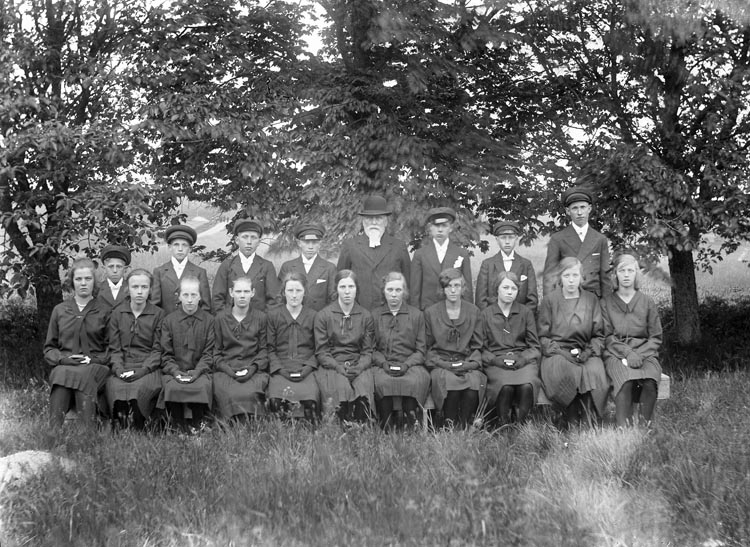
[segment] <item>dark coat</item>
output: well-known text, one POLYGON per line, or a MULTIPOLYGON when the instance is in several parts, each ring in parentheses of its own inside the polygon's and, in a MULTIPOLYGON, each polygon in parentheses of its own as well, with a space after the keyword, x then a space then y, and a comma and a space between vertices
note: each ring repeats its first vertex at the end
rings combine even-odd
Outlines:
MULTIPOLYGON (((163 309, 167 315, 177 310, 180 306, 178 295, 180 282, 170 260, 153 270, 153 284, 150 293, 150 299, 153 304, 163 309)), ((201 308, 211 313, 211 297, 207 273, 205 269, 189 261, 183 271, 183 276, 195 277, 199 280, 201 300, 201 308)))
POLYGON ((367 310, 371 310, 383 303, 383 277, 393 271, 401 272, 409 280, 411 264, 408 252, 405 244, 389 235, 383 235, 380 246, 370 249, 368 237, 360 234, 343 242, 337 265, 337 270, 349 269, 355 272, 358 286, 357 293, 357 302, 367 310))
POLYGON ((557 268, 560 261, 567 257, 576 257, 582 262, 582 272, 581 288, 596 295, 600 298, 612 292, 612 283, 609 275, 610 267, 609 245, 606 237, 589 226, 583 243, 571 225, 551 235, 548 246, 544 269, 544 293, 545 297, 553 292, 556 283, 557 268))
POLYGON ((541 355, 534 316, 530 309, 516 301, 512 304, 508 318, 504 315, 496 303, 482 311, 483 341, 482 359, 485 366, 500 365, 502 360, 502 356, 510 352, 522 358, 523 364, 538 360, 541 355))
POLYGON ((442 368, 450 370, 452 361, 463 361, 466 368, 471 369, 479 369, 481 365, 481 351, 482 345, 480 313, 478 308, 472 304, 466 302, 462 303, 459 318, 453 322, 448 316, 445 303, 441 302, 430 307, 424 312, 428 350, 426 358, 426 364, 428 368, 442 368))
POLYGON ((411 304, 422 311, 437 302, 444 300, 444 295, 438 280, 440 274, 444 269, 456 267, 460 257, 460 264, 457 269, 461 271, 466 281, 466 288, 463 299, 473 303, 473 285, 469 252, 465 249, 449 241, 445 257, 441 264, 438 260, 437 252, 433 240, 429 237, 415 253, 412 260, 410 282, 409 287, 411 304))
POLYGON ((306 278, 307 284, 303 304, 316 312, 321 310, 335 299, 337 295, 335 277, 337 272, 336 266, 318 255, 314 260, 309 273, 306 272, 301 256, 283 263, 280 269, 278 279, 280 288, 285 276, 291 272, 297 272, 306 278))
MULTIPOLYGON (((475 303, 481 310, 497 302, 497 293, 492 294, 492 286, 499 273, 505 271, 505 267, 501 252, 487 259, 482 262, 477 280, 475 303)), ((536 274, 530 261, 515 252, 510 271, 517 275, 520 283, 516 300, 518 304, 525 305, 533 311, 537 309, 538 301, 536 274)))
POLYGON ((128 289, 127 285, 124 281, 118 293, 117 298, 114 297, 108 281, 106 280, 99 284, 97 299, 111 309, 116 307, 126 300, 128 293, 128 289))
POLYGON ((254 310, 264 311, 277 305, 279 296, 279 287, 275 268, 272 263, 256 254, 250 268, 247 273, 244 272, 240 258, 236 255, 230 257, 223 261, 216 274, 213 286, 213 309, 215 313, 232 306, 229 290, 233 281, 239 277, 250 277, 254 293, 250 306, 254 310))

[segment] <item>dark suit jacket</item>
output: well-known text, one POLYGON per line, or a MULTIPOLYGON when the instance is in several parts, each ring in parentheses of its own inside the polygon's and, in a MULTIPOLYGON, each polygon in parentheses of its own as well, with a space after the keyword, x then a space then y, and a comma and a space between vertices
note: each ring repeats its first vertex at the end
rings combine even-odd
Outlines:
POLYGON ((337 265, 337 270, 350 269, 355 272, 358 282, 357 302, 367 310, 371 310, 384 302, 382 280, 385 275, 393 271, 401 272, 407 280, 410 279, 410 259, 405 243, 387 234, 383 235, 380 246, 373 249, 369 247, 369 240, 365 235, 361 234, 343 242, 337 265))
POLYGON ((421 310, 425 309, 436 302, 444 300, 444 294, 439 284, 439 274, 445 269, 454 267, 460 257, 462 262, 458 268, 462 273, 467 283, 463 299, 473 304, 473 287, 469 251, 449 241, 449 243, 445 257, 441 264, 438 260, 437 252, 433 240, 429 237, 415 253, 412 260, 410 282, 409 287, 411 304, 421 310))
MULTIPOLYGON (((499 273, 506 270, 502 257, 502 253, 498 252, 495 256, 488 258, 482 262, 477 280, 476 296, 475 303, 481 310, 497 302, 497 293, 492 293, 493 282, 499 273)), ((510 270, 518 276, 520 284, 516 302, 526 306, 534 312, 538 304, 538 298, 536 274, 530 261, 516 252, 510 270)))
POLYGON ((572 226, 567 227, 553 234, 550 239, 544 268, 544 296, 552 293, 556 284, 557 266, 562 259, 568 257, 577 257, 582 263, 582 275, 581 288, 594 294, 600 298, 612 291, 612 283, 609 276, 610 268, 610 260, 608 239, 603 235, 589 226, 585 239, 582 243, 572 226))
MULTIPOLYGON (((150 294, 150 298, 152 303, 160 307, 168 314, 174 311, 180 307, 178 296, 179 286, 180 281, 170 261, 154 269, 153 274, 154 279, 150 294)), ((183 276, 191 276, 199 279, 201 300, 201 308, 211 313, 211 297, 207 274, 205 269, 188 261, 183 272, 183 276)))
POLYGON ((251 308, 264 312, 278 303, 279 289, 275 268, 272 263, 256 254, 252 264, 247 273, 244 272, 240 258, 236 255, 230 257, 223 261, 218 270, 213 285, 213 312, 217 313, 226 307, 231 307, 231 299, 229 295, 229 289, 233 280, 239 277, 249 277, 252 281, 252 286, 255 294, 251 300, 251 308))
POLYGON ((97 297, 99 301, 110 309, 112 309, 120 304, 125 300, 128 293, 128 288, 124 280, 116 299, 114 297, 107 280, 105 280, 99 284, 99 289, 97 297))
POLYGON ((283 263, 280 269, 278 279, 280 288, 285 276, 291 272, 296 272, 307 278, 307 286, 303 303, 306 306, 317 311, 321 310, 335 299, 337 295, 337 291, 335 282, 335 278, 337 271, 334 264, 317 255, 309 272, 307 274, 301 257, 296 258, 283 263))

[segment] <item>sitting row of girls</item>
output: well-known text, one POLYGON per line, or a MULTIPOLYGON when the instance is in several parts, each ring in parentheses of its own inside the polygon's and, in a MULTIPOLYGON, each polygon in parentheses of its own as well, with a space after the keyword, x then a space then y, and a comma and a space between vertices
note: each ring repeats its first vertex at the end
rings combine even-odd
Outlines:
POLYGON ((467 285, 459 269, 444 270, 438 279, 446 298, 421 312, 409 305, 405 276, 395 271, 384 278, 385 304, 369 312, 358 304, 356 274, 344 269, 336 275, 337 300, 317 313, 302 304, 306 288, 305 276, 290 274, 282 282, 282 305, 265 313, 249 306, 254 293, 250 279, 237 277, 230 290, 233 305, 214 317, 200 308, 200 286, 197 278, 183 278, 179 292, 180 307, 168 316, 148 301, 151 273, 135 269, 127 278, 129 302, 110 311, 94 299, 94 264, 86 259, 76 260, 67 276, 75 295, 53 311, 44 357, 52 365, 50 407, 52 425, 61 426, 65 413, 74 406, 86 422, 94 419, 97 403, 121 421, 132 420, 136 427, 143 427, 155 408, 164 408, 175 424, 183 428, 198 427, 208 409, 226 419, 262 415, 268 407, 314 420, 322 405, 335 409, 342 420, 365 420, 376 411, 385 427, 397 416, 414 425, 429 393, 449 424, 469 425, 482 399, 495 408, 499 422, 526 419, 542 386, 550 400, 564 407, 570 420, 580 420, 585 411, 601 415, 610 385, 614 387, 617 423, 624 424, 632 418, 633 402, 641 402, 642 420, 651 420, 660 370, 656 355, 661 339, 661 328, 654 304, 637 290, 638 267, 634 256, 624 253, 615 259, 615 292, 601 300, 580 288, 581 265, 575 257, 562 260, 559 271, 560 287, 542 302, 537 323, 531 310, 515 301, 520 283, 513 272, 501 272, 492 285, 498 301, 482 311, 461 297, 467 285))

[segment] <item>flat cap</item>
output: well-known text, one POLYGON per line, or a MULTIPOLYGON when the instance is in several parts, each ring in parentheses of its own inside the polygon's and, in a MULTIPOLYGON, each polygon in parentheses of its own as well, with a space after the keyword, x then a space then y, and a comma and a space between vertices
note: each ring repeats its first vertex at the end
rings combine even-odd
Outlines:
POLYGON ((511 221, 498 221, 493 227, 493 234, 496 236, 503 234, 521 235, 521 230, 519 224, 515 222, 511 221))
POLYGON ((100 255, 102 262, 109 258, 118 258, 124 261, 125 265, 129 265, 131 261, 131 254, 128 248, 124 246, 114 245, 106 245, 102 250, 100 255))
POLYGON ((377 195, 369 195, 363 201, 363 209, 358 214, 361 216, 374 216, 389 215, 393 214, 387 209, 387 201, 383 196, 377 195))
POLYGON ((321 225, 317 224, 311 224, 310 223, 301 225, 296 228, 294 233, 296 238, 302 240, 318 240, 322 239, 325 234, 325 230, 321 225))
POLYGON ((579 186, 575 186, 567 189, 562 195, 562 202, 565 207, 567 207, 573 203, 578 202, 586 202, 592 205, 593 201, 593 195, 589 188, 579 186))
POLYGON ((197 240, 197 234, 194 229, 186 225, 172 225, 165 230, 165 240, 169 243, 176 239, 182 239, 187 241, 191 246, 194 245, 197 240))
POLYGON ((263 233, 263 229, 259 221, 254 219, 246 219, 238 219, 234 225, 233 230, 234 236, 242 232, 255 232, 261 237, 263 233))
POLYGON ((426 222, 436 224, 448 222, 455 222, 456 217, 456 213, 452 208, 448 207, 436 207, 438 208, 433 208, 428 211, 426 222))

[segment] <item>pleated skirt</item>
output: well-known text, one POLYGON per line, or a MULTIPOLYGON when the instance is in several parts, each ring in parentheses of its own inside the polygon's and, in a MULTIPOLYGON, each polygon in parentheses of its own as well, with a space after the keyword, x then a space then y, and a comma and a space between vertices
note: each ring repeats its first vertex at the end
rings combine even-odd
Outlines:
POLYGON ((316 380, 314 374, 310 374, 306 377, 298 382, 291 381, 278 374, 271 376, 268 385, 267 395, 269 399, 274 398, 293 402, 310 401, 318 402, 320 398, 320 391, 316 380))
POLYGON ((532 384, 534 401, 536 401, 541 387, 541 380, 539 374, 539 365, 534 361, 517 370, 511 370, 496 366, 487 367, 484 371, 487 377, 487 381, 486 400, 490 405, 494 405, 501 389, 505 386, 520 386, 526 384, 532 384))
POLYGON ((468 389, 478 391, 479 400, 481 401, 485 394, 487 383, 487 378, 485 374, 478 370, 467 371, 463 376, 459 376, 448 370, 440 368, 435 368, 430 372, 431 382, 431 390, 432 396, 436 409, 441 410, 448 391, 461 391, 468 389))
POLYGON ((163 409, 166 402, 175 403, 195 403, 208 405, 211 408, 213 399, 211 375, 203 374, 191 383, 183 383, 178 381, 171 375, 162 374, 162 387, 157 404, 157 408, 163 409))
MULTIPOLYGON (((57 365, 51 370, 49 381, 52 386, 58 385, 67 388, 83 392, 84 394, 95 401, 99 411, 106 414, 108 409, 103 389, 110 372, 109 368, 104 365, 91 363, 87 365, 57 365)), ((71 398, 71 409, 74 405, 74 398, 71 398)))
POLYGON ((320 396, 324 411, 328 409, 335 409, 342 402, 351 402, 361 397, 367 398, 370 409, 374 408, 374 376, 371 368, 364 371, 350 382, 348 378, 335 370, 320 368, 313 373, 320 391, 320 396))
POLYGON ((397 396, 403 396, 415 398, 421 406, 424 406, 430 389, 430 373, 422 366, 411 366, 403 376, 397 377, 389 375, 386 371, 379 367, 374 370, 374 378, 375 394, 377 398, 397 396))
POLYGON ((257 416, 265 415, 265 392, 269 382, 269 375, 265 372, 257 372, 243 384, 222 371, 214 372, 213 380, 214 401, 220 415, 227 418, 237 415, 247 414, 257 416))
POLYGON ((577 394, 591 393, 593 401, 599 414, 603 414, 609 389, 609 384, 602 360, 598 357, 592 357, 582 364, 576 364, 558 355, 542 358, 541 371, 541 378, 544 391, 550 400, 564 407, 568 406, 575 398, 577 394))
POLYGON ((662 370, 659 362, 654 356, 643 360, 641 368, 631 368, 623 364, 621 360, 614 357, 607 357, 605 361, 606 372, 613 387, 613 391, 615 395, 619 392, 625 382, 632 380, 636 380, 651 379, 655 381, 658 387, 661 377, 662 370))
POLYGON ((105 390, 110 411, 112 413, 115 401, 128 401, 135 400, 141 414, 145 417, 149 417, 155 408, 158 398, 162 388, 161 373, 159 370, 147 374, 143 377, 131 382, 126 381, 111 375, 107 378, 105 390))

